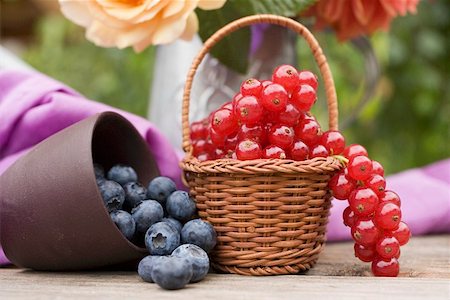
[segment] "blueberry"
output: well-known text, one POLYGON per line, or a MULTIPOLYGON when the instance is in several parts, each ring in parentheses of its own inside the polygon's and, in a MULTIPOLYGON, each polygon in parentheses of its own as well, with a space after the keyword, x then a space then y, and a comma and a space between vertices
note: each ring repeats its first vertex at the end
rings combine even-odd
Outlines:
POLYGON ((100 164, 96 163, 94 163, 94 170, 95 176, 97 180, 100 179, 104 179, 105 174, 104 173, 104 169, 100 164))
POLYGON ((145 233, 151 225, 155 223, 160 222, 163 217, 163 209, 161 205, 157 201, 151 200, 145 200, 139 204, 139 205, 132 209, 131 214, 136 223, 137 232, 145 233))
POLYGON ((117 164, 110 169, 107 174, 107 179, 115 181, 122 185, 124 185, 129 182, 134 182, 138 181, 138 177, 137 174, 133 168, 129 166, 120 164, 117 164))
POLYGON ((150 181, 148 188, 147 194, 148 198, 153 199, 159 202, 164 206, 165 206, 166 201, 170 194, 176 191, 176 185, 173 180, 167 177, 159 176, 161 177, 157 177, 150 181))
POLYGON ((135 207, 139 204, 144 200, 146 199, 146 197, 147 189, 141 184, 137 182, 127 182, 123 187, 123 188, 125 192, 125 201, 123 205, 124 208, 130 210, 135 207))
POLYGON ((171 225, 180 233, 183 225, 177 220, 173 218, 169 217, 166 217, 162 219, 162 222, 165 222, 171 225))
POLYGON ((182 244, 194 244, 198 246, 204 250, 208 253, 213 249, 216 244, 217 240, 217 235, 212 225, 200 219, 195 219, 186 223, 183 227, 181 233, 181 238, 182 244))
POLYGON ((190 197, 188 193, 184 191, 175 191, 167 198, 166 208, 169 215, 170 216, 182 222, 190 220, 194 215, 196 211, 196 206, 194 200, 190 197))
POLYGON ((191 279, 193 274, 192 264, 185 258, 178 257, 174 256, 160 256, 160 258, 154 261, 151 273, 151 278, 161 287, 165 289, 171 290, 180 289, 184 287, 191 279))
POLYGON ((138 266, 138 273, 139 275, 144 281, 152 283, 154 282, 151 276, 153 265, 156 259, 157 259, 161 256, 154 256, 148 255, 150 256, 147 256, 141 260, 138 266))
POLYGON ((116 225, 125 237, 129 240, 131 240, 134 235, 136 229, 136 225, 134 220, 131 215, 127 212, 122 210, 118 210, 110 213, 110 216, 112 220, 116 225))
POLYGON ((172 253, 173 256, 182 257, 186 258, 192 264, 193 272, 193 276, 190 281, 193 283, 198 282, 204 279, 208 272, 210 267, 208 255, 203 249, 196 245, 192 244, 183 244, 174 250, 172 253))
POLYGON ((173 250, 177 248, 180 244, 180 233, 171 225, 165 222, 159 222, 154 224, 150 227, 146 233, 145 238, 145 243, 148 250, 151 255, 167 255, 171 254, 173 250))
POLYGON ((121 208, 125 199, 125 193, 121 185, 116 182, 108 180, 103 180, 97 182, 101 195, 109 212, 116 210, 121 208))

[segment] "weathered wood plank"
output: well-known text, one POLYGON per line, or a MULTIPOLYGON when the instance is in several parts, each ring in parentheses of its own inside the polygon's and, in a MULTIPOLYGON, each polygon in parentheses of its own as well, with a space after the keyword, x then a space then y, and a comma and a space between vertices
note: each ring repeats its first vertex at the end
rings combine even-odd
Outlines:
POLYGON ((402 249, 401 267, 402 271, 399 278, 376 278, 370 276, 369 264, 361 263, 352 257, 352 243, 327 244, 316 267, 305 275, 265 277, 249 277, 234 275, 211 274, 203 281, 178 291, 165 291, 152 284, 142 282, 134 272, 95 272, 53 273, 37 272, 12 268, 0 269, 0 299, 143 299, 194 299, 198 300, 205 299, 300 299, 370 299, 450 299, 450 235, 415 238, 402 249))

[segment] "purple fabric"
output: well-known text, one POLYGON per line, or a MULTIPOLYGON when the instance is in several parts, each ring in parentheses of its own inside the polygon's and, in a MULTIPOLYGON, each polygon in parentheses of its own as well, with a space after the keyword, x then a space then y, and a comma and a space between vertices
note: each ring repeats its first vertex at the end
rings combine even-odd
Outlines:
MULTIPOLYGON (((76 92, 64 85, 39 73, 11 71, 1 71, 0 76, 0 174, 17 159, 28 152, 32 146, 60 130, 78 121, 101 111, 115 111, 121 114, 131 121, 148 143, 150 149, 155 157, 162 174, 175 179, 181 188, 180 171, 178 166, 179 156, 169 143, 149 121, 136 116, 84 98, 76 92)), ((414 235, 442 232, 450 232, 450 158, 423 168, 410 170, 387 177, 387 186, 398 193, 402 200, 403 219, 408 223, 414 235)), ((347 205, 345 201, 333 200, 334 204, 332 209, 328 227, 328 241, 350 240, 349 229, 342 224, 342 212, 347 205)), ((8 262, 0 246, 0 265, 8 262)))

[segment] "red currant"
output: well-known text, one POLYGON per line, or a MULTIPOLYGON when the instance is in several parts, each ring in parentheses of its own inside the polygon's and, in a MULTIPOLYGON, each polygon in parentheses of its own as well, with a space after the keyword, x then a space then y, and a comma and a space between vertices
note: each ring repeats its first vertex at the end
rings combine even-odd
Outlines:
POLYGON ((238 127, 238 124, 236 119, 232 111, 228 109, 223 108, 218 110, 213 113, 212 127, 218 134, 225 135, 229 135, 237 131, 238 127))
POLYGON ((399 207, 401 206, 401 202, 399 196, 394 192, 389 190, 385 190, 384 192, 380 194, 379 199, 380 199, 380 203, 387 202, 391 202, 395 204, 399 207))
POLYGON ((382 165, 378 162, 373 160, 372 163, 372 173, 377 174, 381 176, 384 176, 384 169, 382 165))
POLYGON ((290 102, 286 106, 285 110, 279 113, 276 117, 276 119, 277 123, 292 127, 296 125, 299 121, 301 114, 290 102))
POLYGON ((329 186, 332 191, 334 198, 341 200, 345 200, 348 199, 351 193, 356 187, 356 181, 346 176, 344 172, 341 172, 336 174, 330 179, 329 186))
POLYGON ((369 188, 360 187, 351 192, 348 201, 350 206, 357 216, 367 216, 373 213, 376 209, 379 201, 377 195, 369 188))
MULTIPOLYGON (((227 102, 223 104, 220 108, 222 109, 223 108, 231 110, 233 110, 233 102, 231 101, 229 102, 227 102)), ((242 98, 242 95, 238 94, 240 95, 240 98, 242 98)))
POLYGON ((371 270, 372 268, 372 272, 375 276, 390 277, 397 277, 399 273, 399 264, 397 259, 395 258, 388 259, 386 260, 378 257, 373 260, 371 270))
POLYGON ((215 147, 219 147, 220 148, 224 146, 225 144, 226 136, 218 133, 212 128, 211 127, 209 132, 211 141, 215 147))
POLYGON ((318 123, 315 119, 306 118, 300 122, 294 129, 296 137, 304 142, 309 146, 317 144, 320 138, 321 133, 321 129, 319 124, 318 123))
POLYGON ((290 158, 297 161, 302 161, 307 159, 309 154, 309 148, 306 144, 301 141, 295 141, 290 151, 290 158))
POLYGON ((351 177, 356 180, 364 180, 368 179, 371 175, 372 169, 372 162, 368 157, 364 156, 356 156, 351 159, 350 160, 347 166, 349 173, 350 177, 351 177))
POLYGON ((377 241, 376 247, 376 251, 381 258, 385 259, 389 259, 396 256, 399 252, 400 251, 400 247, 399 243, 395 237, 391 236, 384 236, 377 241))
POLYGON ((309 157, 310 159, 318 157, 328 157, 329 155, 329 154, 326 148, 322 145, 318 144, 319 145, 316 145, 311 148, 310 149, 309 157))
POLYGON ((291 103, 300 111, 305 112, 309 111, 316 101, 317 100, 317 96, 315 91, 310 85, 304 84, 300 86, 296 89, 295 89, 291 96, 291 103))
POLYGON ((208 135, 208 129, 207 122, 205 125, 205 120, 200 120, 202 121, 193 122, 190 127, 190 137, 192 141, 198 140, 201 139, 206 139, 208 135))
POLYGON ((369 188, 373 190, 378 196, 382 196, 383 195, 385 190, 386 182, 383 176, 381 176, 378 174, 372 174, 368 179, 364 181, 364 185, 369 188))
POLYGON ((356 156, 364 156, 368 157, 368 153, 366 149, 362 146, 358 144, 351 144, 344 149, 343 156, 350 160, 351 159, 356 156))
POLYGON ((237 159, 242 160, 249 160, 258 159, 262 158, 262 151, 261 147, 257 142, 250 140, 245 140, 240 142, 239 142, 236 148, 236 153, 237 159))
POLYGON ((356 220, 356 217, 350 206, 349 206, 345 208, 343 212, 343 221, 344 225, 349 227, 353 227, 356 220))
POLYGON ((317 90, 318 85, 318 81, 317 76, 312 72, 307 70, 303 70, 299 72, 299 83, 302 84, 307 84, 311 86, 314 90, 317 90))
POLYGON ((237 145, 239 141, 238 139, 238 135, 236 134, 237 135, 232 135, 227 138, 225 142, 224 150, 227 151, 235 151, 237 145))
POLYGON ((197 156, 202 153, 206 152, 207 143, 206 140, 200 139, 202 140, 197 140, 192 143, 193 151, 193 155, 196 156, 197 156))
POLYGON ((323 133, 320 140, 320 143, 325 146, 325 147, 331 155, 335 155, 339 154, 343 152, 345 147, 345 139, 343 135, 338 131, 336 131, 331 130, 323 133))
POLYGON ((364 262, 370 262, 374 260, 376 256, 376 252, 374 247, 365 247, 357 243, 355 243, 354 246, 354 250, 355 256, 364 262))
POLYGON ((293 66, 287 65, 281 65, 276 68, 273 73, 272 77, 272 81, 281 85, 285 88, 288 93, 292 93, 293 90, 298 86, 299 82, 299 74, 297 70, 293 66))
POLYGON ((198 155, 197 159, 201 162, 216 159, 209 153, 202 153, 198 155))
POLYGON ((401 220, 401 211, 398 206, 391 202, 384 202, 379 205, 376 211, 374 218, 375 223, 376 222, 377 226, 383 229, 388 230, 393 230, 398 227, 401 220))
POLYGON ((261 84, 263 89, 267 86, 271 84, 273 84, 273 82, 269 80, 264 80, 260 82, 262 83, 261 84))
POLYGON ((281 148, 277 146, 273 145, 268 145, 263 151, 263 158, 267 158, 268 159, 272 158, 279 159, 286 159, 286 155, 285 151, 281 148))
POLYGON ((294 132, 292 128, 284 125, 275 125, 273 126, 272 126, 268 135, 268 139, 271 144, 278 146, 283 149, 288 149, 292 146, 294 139, 294 132))
POLYGON ((287 104, 288 100, 288 94, 284 88, 284 87, 278 84, 274 83, 266 86, 263 90, 261 96, 261 103, 266 110, 276 112, 280 112, 284 110, 287 104))
POLYGON ((220 159, 225 158, 226 154, 224 150, 218 148, 216 149, 215 149, 214 153, 215 159, 220 159))
POLYGON ((242 93, 237 93, 233 98, 232 103, 235 103, 243 97, 242 93))
POLYGON ((244 96, 259 96, 262 90, 262 85, 260 81, 256 79, 252 78, 245 80, 242 84, 240 88, 241 94, 244 96))
POLYGON ((238 132, 238 140, 241 141, 245 139, 248 139, 253 140, 257 142, 262 145, 264 145, 266 140, 266 132, 262 125, 249 125, 243 124, 238 132))
POLYGON ((351 233, 354 240, 359 244, 366 247, 370 247, 375 245, 378 239, 380 233, 378 229, 375 225, 371 219, 359 219, 359 218, 355 220, 354 224, 351 228, 351 233))
POLYGON ((235 103, 234 107, 234 111, 235 115, 240 122, 244 124, 253 124, 257 123, 262 119, 264 110, 262 106, 259 103, 258 99, 254 96, 244 96, 235 103))
POLYGON ((411 234, 410 230, 406 223, 402 222, 400 222, 398 226, 399 227, 392 231, 392 235, 397 239, 401 247, 402 246, 406 244, 407 244, 410 238, 411 234))

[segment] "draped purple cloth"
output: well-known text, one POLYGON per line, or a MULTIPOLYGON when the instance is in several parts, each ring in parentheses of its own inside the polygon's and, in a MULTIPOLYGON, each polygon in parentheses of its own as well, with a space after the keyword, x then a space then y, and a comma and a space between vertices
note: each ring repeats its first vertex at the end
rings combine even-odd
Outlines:
MULTIPOLYGON (((147 142, 162 174, 174 179, 181 188, 180 171, 178 164, 180 156, 155 126, 145 119, 100 103, 88 100, 73 90, 63 84, 37 72, 36 71, 0 71, 0 175, 16 160, 29 151, 31 147, 60 130, 96 113, 104 111, 116 111, 132 122, 139 132, 147 142)), ((403 219, 409 224, 413 234, 423 234, 435 232, 450 232, 450 158, 432 165, 419 169, 409 170, 387 178, 387 186, 398 193, 402 200, 403 219)), ((342 212, 346 205, 345 201, 334 200, 328 227, 328 240, 333 241, 350 239, 349 229, 342 224, 342 212)), ((8 262, 0 246, 0 265, 8 262)))

